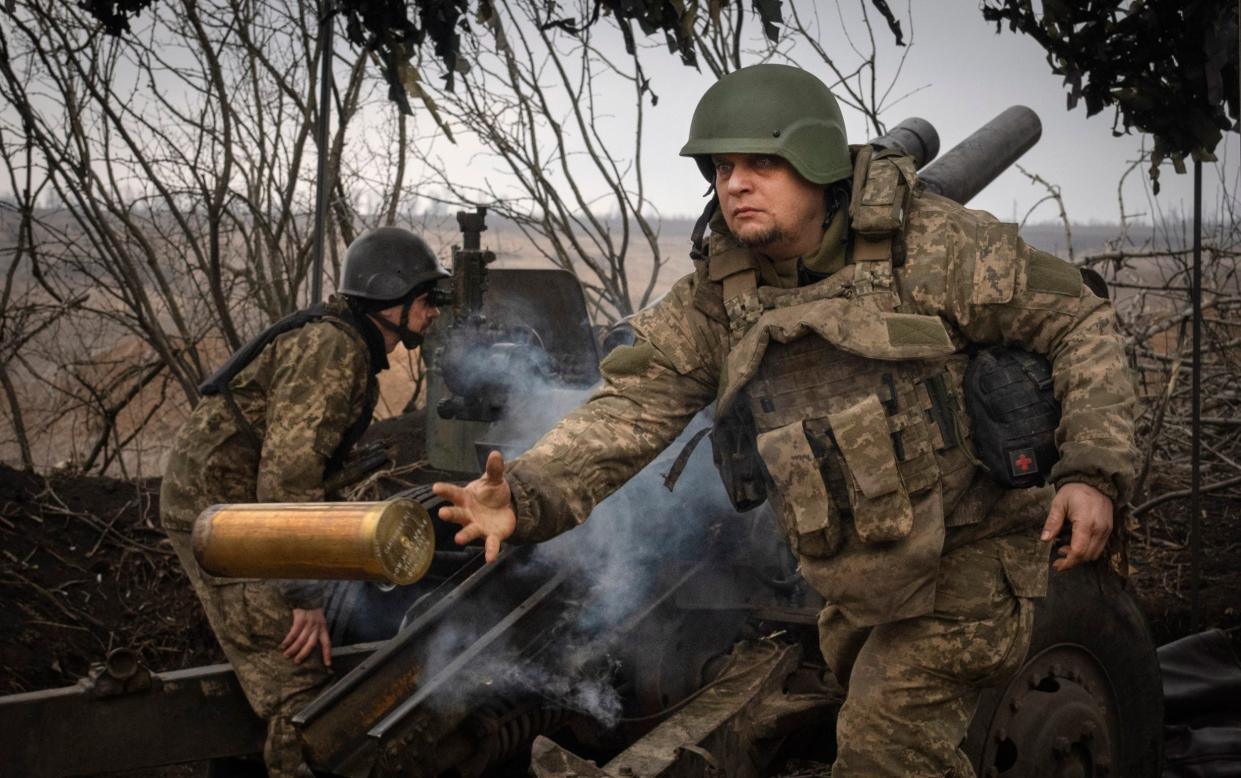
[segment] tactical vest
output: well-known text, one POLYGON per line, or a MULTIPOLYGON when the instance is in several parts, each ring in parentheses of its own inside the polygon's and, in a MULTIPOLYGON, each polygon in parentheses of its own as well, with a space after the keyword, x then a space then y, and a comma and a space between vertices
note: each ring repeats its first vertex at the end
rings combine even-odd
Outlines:
POLYGON ((751 416, 753 443, 765 469, 769 496, 806 579, 828 600, 864 626, 930 613, 945 532, 945 514, 970 487, 975 471, 962 399, 962 381, 968 359, 940 317, 902 313, 892 267, 901 257, 901 233, 917 181, 911 160, 863 148, 857 155, 850 212, 851 264, 815 284, 789 289, 757 285, 757 263, 748 249, 714 242, 706 272, 723 287, 731 341, 717 397, 717 418, 751 416))
MULTIPOLYGON (((335 309, 328 304, 319 303, 282 318, 237 350, 227 361, 199 386, 199 392, 204 396, 220 395, 230 410, 239 428, 257 450, 261 450, 262 441, 237 404, 229 388, 230 382, 272 342, 281 335, 316 321, 332 321, 347 326, 365 343, 366 339, 348 308, 335 309)), ((359 415, 343 435, 339 444, 326 464, 325 475, 340 470, 354 445, 360 440, 369 427, 378 399, 378 382, 374 371, 368 371, 364 403, 359 415)))

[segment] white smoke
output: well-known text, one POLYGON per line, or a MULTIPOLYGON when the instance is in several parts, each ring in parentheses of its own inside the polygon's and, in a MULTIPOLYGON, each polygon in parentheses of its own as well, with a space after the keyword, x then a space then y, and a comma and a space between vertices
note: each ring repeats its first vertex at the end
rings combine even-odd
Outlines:
MULTIPOLYGON (((643 605, 653 593, 661 562, 674 557, 690 545, 706 545, 711 522, 736 518, 710 459, 710 442, 704 439, 691 455, 672 493, 665 487, 663 479, 691 436, 711 423, 707 414, 699 414, 669 447, 622 488, 599 504, 585 525, 537 547, 527 566, 508 566, 505 575, 519 577, 551 567, 588 582, 591 607, 580 609, 570 631, 582 645, 564 645, 554 655, 500 666, 471 666, 468 676, 482 680, 471 690, 459 689, 436 705, 457 704, 513 686, 533 691, 552 704, 588 715, 607 728, 616 725, 624 704, 613 683, 617 664, 607 656, 583 656, 581 650, 591 636, 616 625, 643 605)), ((511 396, 504 418, 492 426, 484 438, 509 453, 526 449, 589 396, 590 390, 571 388, 529 376, 521 381, 523 392, 511 396)), ((458 613, 437 628, 424 659, 427 679, 456 658, 481 631, 478 625, 492 623, 501 616, 494 604, 474 600, 469 601, 469 613, 458 613)), ((502 650, 487 653, 493 656, 509 653, 502 650)))

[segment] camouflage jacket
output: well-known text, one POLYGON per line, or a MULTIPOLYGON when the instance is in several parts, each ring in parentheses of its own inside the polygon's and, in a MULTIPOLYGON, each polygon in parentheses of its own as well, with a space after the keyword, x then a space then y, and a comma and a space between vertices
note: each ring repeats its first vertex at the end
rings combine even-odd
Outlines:
MULTIPOLYGON (((368 376, 388 366, 381 336, 373 330, 365 336, 342 319, 324 318, 280 335, 230 382, 230 393, 258 440, 241 427, 222 394, 202 398, 176 437, 161 486, 160 503, 161 524, 169 530, 189 532, 195 519, 207 506, 220 503, 324 501, 325 467, 347 431, 367 404, 368 376)), ((313 608, 322 606, 321 585, 291 582, 281 587, 293 607, 313 608)), ((332 304, 343 313, 343 303, 332 304)))
MULTIPOLYGON (((1087 290, 1076 268, 1019 240, 1016 227, 925 192, 912 200, 901 237, 906 259, 894 272, 900 313, 938 317, 957 351, 964 351, 972 344, 1017 344, 1051 359, 1056 394, 1064 409, 1057 435, 1061 459, 1050 475, 1054 485, 1077 481, 1092 485, 1116 501, 1124 500, 1132 485, 1135 456, 1132 427, 1134 394, 1110 304, 1087 290)), ((588 402, 568 416, 508 469, 518 520, 515 541, 541 541, 585 521, 596 504, 644 466, 678 434, 696 412, 714 400, 730 403, 744 383, 729 374, 740 362, 732 352, 737 342, 713 265, 730 245, 730 235, 713 235, 710 253, 657 304, 633 319, 637 343, 616 350, 602 363, 603 383, 588 402)), ((958 546, 974 538, 1014 531, 1014 521, 1028 525, 1041 520, 1049 494, 1044 489, 1005 493, 985 479, 978 479, 972 488, 944 506, 949 533, 945 548, 958 546)), ((1026 564, 1019 595, 1039 594, 1044 567, 1026 564)), ((819 283, 849 287, 855 267, 850 262, 819 283)), ((870 325, 845 321, 839 327, 870 325)))

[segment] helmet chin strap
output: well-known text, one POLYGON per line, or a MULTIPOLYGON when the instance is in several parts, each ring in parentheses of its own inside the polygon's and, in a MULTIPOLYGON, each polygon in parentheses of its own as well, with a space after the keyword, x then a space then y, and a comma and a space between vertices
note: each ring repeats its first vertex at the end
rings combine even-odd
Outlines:
POLYGON ((377 312, 370 317, 384 328, 395 334, 406 349, 411 350, 423 344, 423 336, 419 333, 413 331, 408 328, 408 319, 410 310, 415 300, 411 297, 403 305, 399 324, 394 324, 377 312))

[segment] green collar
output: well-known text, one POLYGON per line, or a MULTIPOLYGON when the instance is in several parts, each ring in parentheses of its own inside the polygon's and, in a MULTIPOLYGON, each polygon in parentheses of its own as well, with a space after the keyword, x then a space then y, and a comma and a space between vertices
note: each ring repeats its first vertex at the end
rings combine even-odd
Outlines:
MULTIPOLYGON (((751 255, 756 263, 761 284, 791 289, 798 285, 800 277, 799 269, 803 267, 818 276, 828 276, 840 270, 847 264, 848 208, 843 207, 837 209, 826 229, 819 247, 815 252, 799 257, 774 262, 757 251, 751 251, 751 255)), ((722 237, 729 244, 735 246, 736 240, 729 230, 721 211, 717 208, 709 223, 711 232, 722 237)))
POLYGON ((846 241, 848 221, 847 208, 837 210, 824 233, 820 246, 816 251, 803 256, 775 262, 757 253, 755 255, 759 265, 759 272, 764 284, 786 288, 793 288, 799 285, 801 267, 822 277, 833 274, 843 268, 847 262, 846 241))

